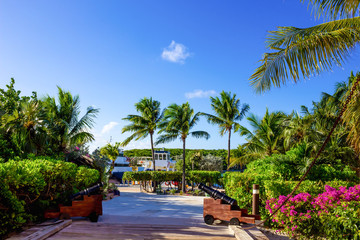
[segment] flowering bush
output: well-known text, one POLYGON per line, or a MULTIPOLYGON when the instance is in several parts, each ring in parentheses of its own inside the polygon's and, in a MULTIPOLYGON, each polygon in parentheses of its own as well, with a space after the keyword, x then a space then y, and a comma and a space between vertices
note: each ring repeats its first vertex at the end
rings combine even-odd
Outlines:
MULTIPOLYGON (((306 239, 326 238, 327 239, 360 239, 360 185, 348 188, 341 186, 337 189, 326 185, 324 192, 316 196, 312 196, 308 193, 301 193, 295 196, 289 198, 289 199, 274 216, 272 220, 273 225, 281 229, 287 233, 293 238, 306 239)), ((278 198, 273 198, 266 203, 266 209, 271 213, 283 203, 287 197, 281 196, 278 198)))

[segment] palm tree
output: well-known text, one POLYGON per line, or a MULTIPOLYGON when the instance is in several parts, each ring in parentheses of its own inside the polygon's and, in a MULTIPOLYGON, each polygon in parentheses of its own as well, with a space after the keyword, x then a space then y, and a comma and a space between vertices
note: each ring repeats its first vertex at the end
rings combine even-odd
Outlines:
POLYGON ((360 40, 360 17, 355 17, 359 12, 359 2, 347 0, 340 1, 334 0, 312 0, 310 1, 316 10, 316 15, 328 17, 331 21, 327 22, 308 28, 284 27, 279 27, 277 31, 270 31, 266 41, 267 47, 271 52, 265 53, 263 59, 261 59, 262 65, 256 69, 255 73, 250 77, 251 83, 259 92, 269 90, 272 85, 278 87, 286 83, 289 77, 292 81, 297 82, 302 77, 308 77, 314 74, 317 74, 324 70, 329 70, 335 65, 341 65, 350 54, 353 48, 360 40))
MULTIPOLYGON (((265 53, 263 59, 261 59, 262 65, 256 69, 254 74, 250 78, 251 84, 259 92, 268 90, 273 86, 279 87, 289 81, 297 82, 302 77, 308 77, 312 75, 317 74, 324 70, 331 70, 335 64, 341 66, 352 52, 354 48, 360 41, 360 32, 359 1, 355 1, 345 0, 341 1, 333 0, 311 0, 310 2, 315 10, 315 14, 320 17, 322 15, 330 21, 308 28, 284 27, 279 27, 277 31, 271 31, 267 39, 267 47, 271 52, 265 53)), ((360 151, 360 122, 357 117, 360 115, 360 99, 356 96, 344 114, 343 120, 350 129, 349 139, 356 150, 360 151)), ((353 95, 358 96, 359 90, 353 95)))
POLYGON ((211 136, 207 132, 203 131, 190 131, 196 124, 199 120, 200 113, 199 112, 195 114, 188 102, 181 105, 173 104, 168 107, 165 111, 164 115, 164 119, 160 125, 160 129, 159 133, 164 133, 159 136, 155 144, 166 143, 174 140, 178 138, 182 141, 183 145, 183 156, 182 191, 185 192, 185 162, 186 154, 185 156, 186 142, 186 138, 190 135, 197 138, 203 138, 207 139, 211 136))
POLYGON ((135 140, 143 139, 150 135, 151 147, 153 163, 153 169, 155 172, 155 162, 154 151, 153 136, 163 116, 163 114, 160 109, 160 102, 156 101, 151 98, 147 98, 145 97, 135 104, 136 110, 142 115, 130 115, 122 119, 132 122, 128 125, 122 129, 122 133, 129 132, 133 132, 133 134, 122 142, 122 146, 128 145, 130 141, 135 140))
POLYGON ((46 144, 47 137, 44 128, 44 113, 40 101, 34 100, 30 101, 22 101, 20 104, 19 109, 15 109, 11 114, 6 114, 2 116, 3 124, 5 131, 12 134, 13 138, 17 143, 21 150, 24 154, 31 153, 38 154, 42 152, 43 148, 46 144))
POLYGON ((109 171, 110 176, 113 170, 115 165, 115 161, 119 155, 119 148, 121 144, 121 143, 118 142, 113 145, 112 145, 109 143, 100 149, 100 154, 110 159, 112 162, 111 166, 109 170, 109 171))
POLYGON ((275 112, 269 113, 268 108, 264 116, 260 121, 254 114, 247 118, 251 125, 254 129, 253 132, 243 126, 240 126, 239 131, 241 136, 246 136, 248 142, 244 144, 248 152, 247 156, 251 158, 258 158, 262 157, 269 156, 276 153, 284 153, 283 145, 282 140, 283 142, 283 122, 286 116, 283 112, 275 112))
POLYGON ((49 130, 49 134, 53 143, 57 149, 56 151, 66 153, 70 146, 81 144, 94 140, 94 136, 88 131, 93 127, 94 121, 99 111, 99 110, 92 107, 88 107, 85 114, 79 119, 80 111, 80 100, 78 95, 74 96, 69 92, 64 91, 58 86, 58 104, 54 97, 47 96, 44 100, 45 109, 47 113, 46 122, 49 130))
POLYGON ((240 99, 236 99, 236 94, 231 95, 231 92, 226 92, 222 91, 220 94, 220 98, 218 97, 210 97, 211 106, 215 113, 215 115, 205 113, 201 113, 207 117, 209 123, 219 125, 220 131, 220 135, 223 136, 228 131, 228 149, 227 160, 228 160, 227 164, 228 168, 230 164, 230 146, 231 132, 232 130, 236 131, 240 126, 238 122, 242 120, 242 119, 249 110, 250 108, 248 104, 243 104, 240 108, 240 99))

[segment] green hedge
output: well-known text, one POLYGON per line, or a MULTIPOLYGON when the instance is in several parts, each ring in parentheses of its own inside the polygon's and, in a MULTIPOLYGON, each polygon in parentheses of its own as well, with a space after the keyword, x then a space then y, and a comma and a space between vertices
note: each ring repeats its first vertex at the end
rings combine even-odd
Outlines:
POLYGON ((188 180, 195 183, 205 183, 203 184, 209 183, 210 185, 217 184, 221 184, 221 173, 218 171, 199 171, 195 170, 193 171, 189 171, 187 176, 187 180, 188 180))
POLYGON ((58 203, 65 203, 69 201, 69 196, 79 190, 90 186, 96 183, 99 179, 99 173, 97 170, 84 167, 77 167, 75 164, 58 160, 44 160, 40 159, 32 160, 27 159, 18 161, 11 160, 5 163, 0 163, 0 178, 2 182, 0 186, 0 237, 8 232, 16 229, 20 227, 29 220, 34 221, 41 218, 45 209, 53 206, 57 206, 58 203))
MULTIPOLYGON (((182 172, 178 171, 173 172, 169 171, 143 171, 141 172, 125 172, 123 176, 123 180, 140 181, 150 181, 150 180, 159 182, 172 181, 181 181, 182 176, 182 172)), ((220 183, 221 173, 217 171, 188 171, 186 174, 186 179, 193 182, 198 183, 202 182, 203 183, 207 183, 211 184, 220 183)))
MULTIPOLYGON (((224 187, 227 195, 237 200, 238 204, 241 208, 245 208, 251 211, 252 207, 252 192, 253 184, 259 184, 260 194, 260 212, 264 217, 266 213, 264 207, 267 199, 276 198, 282 195, 288 195, 299 181, 293 181, 277 180, 270 179, 268 175, 246 172, 242 173, 238 172, 228 172, 224 174, 223 182, 224 180, 224 187)), ((313 181, 307 180, 303 181, 296 193, 307 192, 311 194, 318 194, 324 191, 325 184, 333 187, 346 186, 353 186, 357 183, 352 182, 334 179, 336 180, 322 182, 324 181, 313 181)))

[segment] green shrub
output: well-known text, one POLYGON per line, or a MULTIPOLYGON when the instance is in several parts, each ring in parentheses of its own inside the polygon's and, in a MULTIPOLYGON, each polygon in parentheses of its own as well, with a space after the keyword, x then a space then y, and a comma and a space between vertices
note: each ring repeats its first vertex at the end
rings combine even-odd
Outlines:
POLYGON ((205 183, 203 184, 209 183, 210 185, 215 184, 220 184, 221 173, 217 171, 189 171, 187 175, 187 180, 188 180, 195 183, 205 183))
MULTIPOLYGON (((123 180, 140 181, 150 181, 150 180, 159 182, 172 181, 181 181, 182 173, 179 171, 172 172, 172 171, 144 171, 140 172, 125 172, 123 176, 123 180)), ((186 180, 198 183, 202 182, 203 183, 208 183, 212 184, 219 183, 219 179, 221 178, 221 173, 217 171, 190 171, 187 173, 186 180)))
POLYGON ((99 179, 99 171, 82 167, 78 167, 72 163, 51 159, 26 159, 24 160, 11 160, 5 163, 0 163, 0 179, 2 179, 2 183, 0 186, 0 211, 1 227, 0 236, 21 226, 29 220, 33 221, 42 218, 44 210, 52 206, 57 206, 58 203, 68 203, 70 195, 76 192, 80 189, 88 187, 96 183, 99 179), (8 209, 6 211, 2 208, 8 209))

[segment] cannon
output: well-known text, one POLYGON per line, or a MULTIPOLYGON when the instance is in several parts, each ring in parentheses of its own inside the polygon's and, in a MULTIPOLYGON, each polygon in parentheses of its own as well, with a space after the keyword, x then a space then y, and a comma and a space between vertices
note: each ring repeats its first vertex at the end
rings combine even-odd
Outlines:
MULTIPOLYGON (((71 200, 78 198, 79 196, 83 196, 86 195, 90 196, 91 194, 96 192, 98 195, 100 190, 103 185, 103 183, 101 182, 91 187, 85 189, 76 193, 71 196, 71 200)), ((95 195, 93 194, 92 195, 95 195)))
POLYGON ((85 189, 79 192, 74 194, 70 197, 72 201, 70 206, 65 206, 61 204, 58 205, 58 209, 52 210, 46 210, 44 214, 44 218, 51 218, 68 219, 72 217, 87 217, 93 222, 97 222, 99 215, 102 215, 102 201, 103 197, 101 193, 101 188, 103 185, 101 182, 91 187, 85 189))
POLYGON ((224 193, 222 193, 216 190, 201 183, 200 183, 198 187, 201 191, 202 190, 208 194, 214 199, 220 199, 224 201, 228 204, 233 205, 237 205, 237 201, 236 200, 231 198, 224 193))
POLYGON ((260 220, 260 215, 249 215, 247 209, 240 209, 238 205, 236 200, 231 198, 224 193, 218 191, 201 183, 200 183, 198 187, 201 190, 205 192, 211 196, 211 198, 204 198, 203 212, 204 222, 209 225, 213 224, 215 220, 228 221, 232 225, 238 225, 241 223, 249 223, 254 224, 256 220, 260 220))

